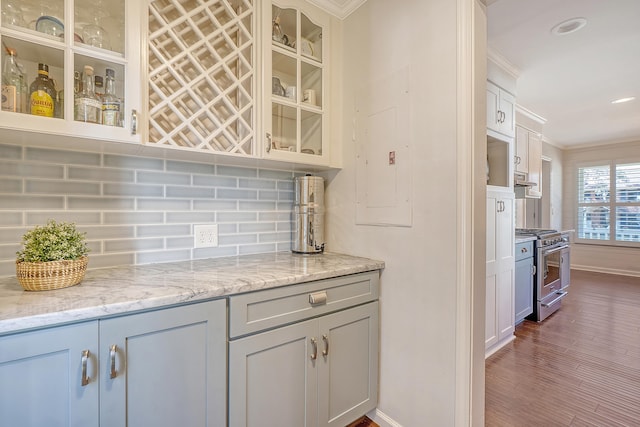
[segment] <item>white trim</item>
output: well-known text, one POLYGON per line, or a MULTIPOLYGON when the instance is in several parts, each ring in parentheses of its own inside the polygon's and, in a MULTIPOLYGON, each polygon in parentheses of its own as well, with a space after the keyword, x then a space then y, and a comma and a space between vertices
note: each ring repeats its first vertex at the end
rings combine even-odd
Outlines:
POLYGON ((535 113, 519 104, 518 105, 517 102, 515 107, 517 112, 521 113, 522 115, 531 119, 539 123, 544 125, 547 121, 547 119, 535 113))
POLYGON ((457 66, 457 90, 458 94, 457 113, 457 190, 456 245, 457 249, 456 306, 456 327, 454 427, 472 426, 472 392, 475 379, 473 350, 474 328, 473 316, 474 266, 474 211, 480 208, 484 211, 485 207, 474 206, 474 158, 476 154, 474 141, 475 129, 475 92, 476 72, 474 60, 475 48, 475 0, 457 0, 457 66))
POLYGON ((572 263, 571 266, 571 270, 577 270, 584 271, 601 273, 617 275, 636 277, 640 277, 640 271, 624 270, 609 268, 598 267, 581 265, 576 265, 572 263))
POLYGON ((379 409, 376 409, 368 413, 367 416, 373 421, 381 427, 404 427, 394 420, 379 409))
POLYGON ((488 48, 487 56, 488 60, 493 62, 504 71, 516 80, 520 77, 520 70, 516 66, 511 63, 504 57, 500 54, 490 48, 488 48))

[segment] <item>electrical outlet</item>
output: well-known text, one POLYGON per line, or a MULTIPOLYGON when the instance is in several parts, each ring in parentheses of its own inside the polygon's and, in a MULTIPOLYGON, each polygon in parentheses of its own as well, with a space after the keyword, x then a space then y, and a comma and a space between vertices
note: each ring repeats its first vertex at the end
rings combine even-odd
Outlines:
POLYGON ((194 247, 197 248, 218 247, 218 224, 204 224, 202 225, 194 225, 194 247))

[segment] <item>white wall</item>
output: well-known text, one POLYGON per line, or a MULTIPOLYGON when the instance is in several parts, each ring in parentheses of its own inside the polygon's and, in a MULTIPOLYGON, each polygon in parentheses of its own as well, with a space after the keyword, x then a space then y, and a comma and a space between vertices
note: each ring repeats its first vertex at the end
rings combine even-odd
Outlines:
POLYGON ((384 260, 387 264, 382 276, 381 305, 381 353, 379 409, 401 426, 454 426, 455 396, 457 247, 456 242, 456 173, 456 111, 458 98, 456 92, 456 18, 456 2, 449 0, 408 0, 401 2, 370 0, 344 21, 343 95, 344 99, 343 169, 328 179, 326 192, 328 243, 330 251, 345 252, 384 260), (355 224, 356 173, 352 123, 357 89, 372 82, 388 79, 402 69, 409 69, 409 126, 410 156, 397 158, 397 162, 410 162, 411 181, 400 184, 412 186, 413 226, 406 227, 359 226, 355 224))
MULTIPOLYGON (((577 163, 615 159, 627 159, 631 161, 640 161, 640 141, 635 142, 603 145, 580 149, 564 150, 564 159, 563 185, 564 189, 563 208, 563 222, 564 228, 576 229, 576 199, 577 163)), ((632 248, 585 244, 573 244, 571 255, 571 268, 620 274, 640 276, 640 248, 632 248)))
POLYGON ((543 141, 542 148, 542 156, 551 159, 550 164, 550 181, 549 185, 551 192, 549 199, 550 205, 549 228, 556 229, 561 229, 565 228, 562 223, 563 217, 563 151, 559 148, 543 141))

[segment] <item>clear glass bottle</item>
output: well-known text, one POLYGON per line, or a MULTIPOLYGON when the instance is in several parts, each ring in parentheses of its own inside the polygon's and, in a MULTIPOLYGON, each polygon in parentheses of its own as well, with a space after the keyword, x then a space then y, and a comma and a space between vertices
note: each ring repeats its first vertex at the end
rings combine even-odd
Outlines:
POLYGON ((92 123, 101 123, 101 113, 102 103, 95 94, 94 87, 94 72, 93 67, 85 64, 84 71, 84 78, 82 90, 75 99, 75 108, 74 112, 75 120, 92 123))
POLYGON ((47 64, 39 63, 38 66, 38 75, 31 84, 29 89, 30 95, 29 101, 30 105, 30 114, 35 115, 49 117, 54 117, 55 107, 56 91, 49 77, 49 69, 47 64))
POLYGON ((23 103, 26 102, 23 92, 23 82, 24 78, 16 59, 17 55, 15 50, 11 48, 6 48, 7 54, 4 59, 4 65, 2 77, 2 110, 9 111, 20 112, 24 111, 24 107, 23 103))
POLYGON ((103 124, 111 126, 120 126, 121 102, 115 93, 115 71, 112 69, 106 68, 106 78, 105 93, 102 100, 102 110, 103 124))

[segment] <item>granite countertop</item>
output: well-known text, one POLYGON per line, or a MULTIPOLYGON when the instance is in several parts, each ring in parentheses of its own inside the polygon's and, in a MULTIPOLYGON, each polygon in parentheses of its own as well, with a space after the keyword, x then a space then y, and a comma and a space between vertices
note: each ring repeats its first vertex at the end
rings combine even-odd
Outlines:
POLYGON ((0 278, 0 335, 37 328, 106 317, 121 314, 226 296, 253 291, 375 270, 384 269, 384 262, 364 258, 332 253, 305 255, 281 252, 274 253, 145 265, 117 267, 89 270, 81 284, 58 290, 33 292, 24 291, 15 277, 0 278))

